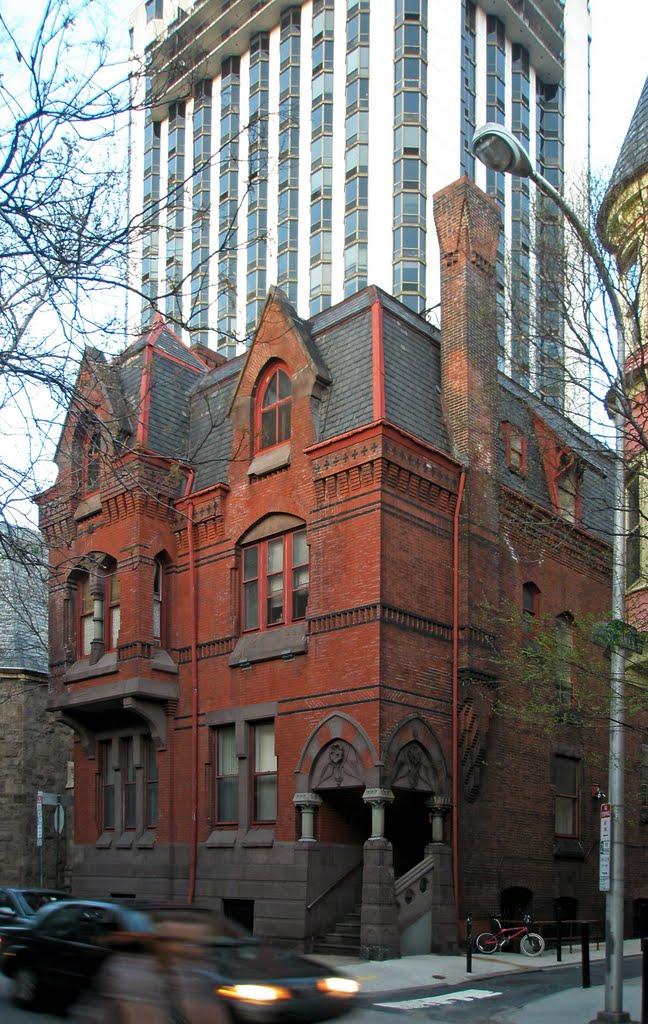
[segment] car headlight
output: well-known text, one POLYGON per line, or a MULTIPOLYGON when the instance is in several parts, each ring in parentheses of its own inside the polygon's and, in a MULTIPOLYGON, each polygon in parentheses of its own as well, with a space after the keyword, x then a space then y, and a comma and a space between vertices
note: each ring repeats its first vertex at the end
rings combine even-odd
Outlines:
POLYGON ((334 995, 343 995, 341 996, 355 995, 359 990, 359 983, 354 979, 334 976, 318 980, 317 984, 317 988, 321 991, 334 995))
POLYGON ((234 984, 236 985, 221 986, 215 990, 216 994, 227 998, 257 1003, 270 1003, 292 998, 289 990, 278 986, 246 984, 234 984))

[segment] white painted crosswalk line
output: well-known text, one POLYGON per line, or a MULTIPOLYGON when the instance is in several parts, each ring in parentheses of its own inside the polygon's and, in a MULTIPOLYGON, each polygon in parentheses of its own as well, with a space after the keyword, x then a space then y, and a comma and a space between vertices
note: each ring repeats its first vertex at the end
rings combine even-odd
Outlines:
POLYGON ((500 996, 501 992, 486 990, 468 990, 459 991, 436 996, 423 997, 416 999, 376 1003, 375 1006, 398 1009, 421 1009, 432 1006, 447 1005, 459 1002, 467 1002, 500 996))

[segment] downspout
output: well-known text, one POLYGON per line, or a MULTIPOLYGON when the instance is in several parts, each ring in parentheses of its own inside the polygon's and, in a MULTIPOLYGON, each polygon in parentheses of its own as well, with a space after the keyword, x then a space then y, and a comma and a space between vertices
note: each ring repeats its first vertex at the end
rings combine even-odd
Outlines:
POLYGON ((452 817, 454 896, 456 925, 459 934, 459 907, 458 800, 459 786, 458 781, 459 767, 458 744, 458 694, 459 662, 459 520, 465 481, 465 471, 462 467, 460 473, 459 486, 454 516, 453 531, 453 600, 452 687, 452 817))
POLYGON ((187 512, 187 536, 190 587, 191 633, 191 665, 192 699, 191 732, 192 737, 191 782, 191 811, 192 815, 189 874, 188 903, 193 903, 195 896, 198 835, 198 698, 199 694, 197 660, 197 594, 194 537, 193 527, 194 523, 194 504, 189 502, 187 512))

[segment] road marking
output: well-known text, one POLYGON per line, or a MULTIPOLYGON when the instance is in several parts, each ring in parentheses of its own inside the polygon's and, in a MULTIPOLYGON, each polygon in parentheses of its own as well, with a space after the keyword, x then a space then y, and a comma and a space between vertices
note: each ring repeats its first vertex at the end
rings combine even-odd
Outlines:
POLYGON ((490 998, 502 995, 501 992, 486 990, 463 990, 465 991, 448 993, 443 995, 424 997, 417 999, 376 1003, 375 1005, 388 1008, 409 1009, 420 1009, 437 1005, 450 1005, 456 1002, 471 1002, 475 1000, 490 998))

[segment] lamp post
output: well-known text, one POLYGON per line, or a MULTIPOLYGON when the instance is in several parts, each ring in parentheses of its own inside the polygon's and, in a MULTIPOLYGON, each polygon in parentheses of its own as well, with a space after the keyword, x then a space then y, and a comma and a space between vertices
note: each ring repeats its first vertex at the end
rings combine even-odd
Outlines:
MULTIPOLYGON (((606 899, 606 939, 605 1006, 595 1020, 614 1024, 630 1020, 629 1014, 622 1010, 623 977, 624 895, 624 726, 625 683, 623 629, 612 634, 610 668, 609 793, 612 818, 610 852, 610 881, 606 899)), ((616 335, 616 359, 619 377, 623 375, 625 360, 625 329, 623 301, 589 230, 555 187, 534 168, 526 150, 506 127, 497 123, 487 123, 474 133, 472 148, 474 155, 492 170, 530 179, 538 189, 553 201, 571 227, 594 264, 613 311, 616 335)), ((625 528, 624 419, 621 400, 618 394, 614 405, 615 459, 613 482, 614 516, 612 547, 612 619, 619 623, 625 622, 625 528)))

